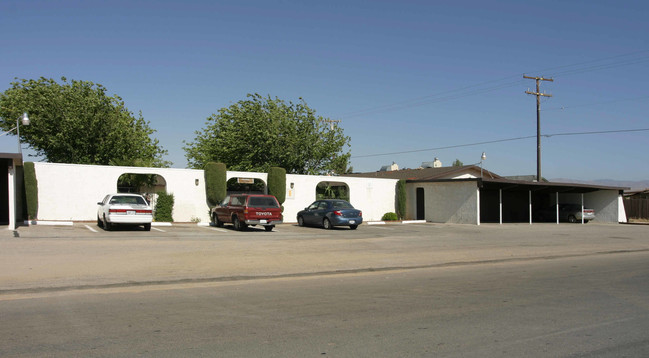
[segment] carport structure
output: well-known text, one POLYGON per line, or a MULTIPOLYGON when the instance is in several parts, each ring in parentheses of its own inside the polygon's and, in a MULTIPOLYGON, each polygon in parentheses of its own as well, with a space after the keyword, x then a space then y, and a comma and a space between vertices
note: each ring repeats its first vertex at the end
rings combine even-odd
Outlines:
POLYGON ((550 209, 554 212, 553 219, 559 224, 559 204, 576 204, 585 207, 594 209, 596 216, 595 220, 599 222, 616 222, 625 221, 621 202, 623 193, 626 188, 573 183, 535 182, 512 180, 501 178, 477 178, 479 208, 478 217, 478 225, 482 222, 501 223, 530 223, 540 221, 538 213, 543 209, 550 209))
POLYGON ((418 179, 406 180, 407 208, 407 217, 435 223, 479 224, 484 223, 532 223, 540 221, 538 215, 541 209, 548 209, 555 212, 558 204, 576 204, 595 211, 595 222, 626 222, 622 200, 623 192, 626 188, 573 183, 538 182, 515 180, 490 175, 490 178, 482 177, 447 179, 418 179))

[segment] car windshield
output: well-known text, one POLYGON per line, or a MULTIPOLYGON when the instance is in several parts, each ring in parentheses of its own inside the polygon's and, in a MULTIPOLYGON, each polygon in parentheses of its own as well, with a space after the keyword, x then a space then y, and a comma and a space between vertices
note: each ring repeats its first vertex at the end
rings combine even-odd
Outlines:
POLYGON ((248 207, 252 207, 276 208, 279 207, 277 202, 274 198, 270 197, 250 197, 249 200, 248 207))
POLYGON ((335 209, 353 209, 353 206, 349 203, 345 201, 336 201, 332 202, 332 207, 335 209))
POLYGON ((141 197, 137 196, 115 196, 110 199, 110 204, 120 204, 143 205, 147 205, 146 201, 141 197))

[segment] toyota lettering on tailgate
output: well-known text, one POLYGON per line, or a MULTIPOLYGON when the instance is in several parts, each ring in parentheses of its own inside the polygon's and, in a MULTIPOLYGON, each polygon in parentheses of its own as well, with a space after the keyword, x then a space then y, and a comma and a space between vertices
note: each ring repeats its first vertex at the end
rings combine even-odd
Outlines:
POLYGON ((270 212, 257 212, 257 215, 264 216, 270 216, 273 214, 270 212))

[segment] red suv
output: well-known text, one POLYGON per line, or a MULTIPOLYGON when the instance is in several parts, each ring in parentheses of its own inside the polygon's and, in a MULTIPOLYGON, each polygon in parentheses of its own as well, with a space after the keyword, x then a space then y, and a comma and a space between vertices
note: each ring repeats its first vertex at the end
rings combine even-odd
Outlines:
POLYGON ((281 224, 283 219, 280 206, 276 198, 271 195, 241 194, 234 194, 226 197, 221 204, 211 209, 211 219, 214 226, 222 227, 224 223, 232 223, 236 230, 243 230, 248 226, 263 225, 266 231, 271 231, 276 224, 281 224))

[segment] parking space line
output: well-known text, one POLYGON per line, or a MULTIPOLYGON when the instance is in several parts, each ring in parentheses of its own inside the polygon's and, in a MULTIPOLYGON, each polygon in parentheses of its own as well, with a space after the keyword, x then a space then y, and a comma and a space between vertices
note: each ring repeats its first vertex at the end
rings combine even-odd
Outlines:
POLYGON ((161 232, 166 232, 166 231, 155 227, 151 227, 152 230, 160 231, 161 232))
POLYGON ((225 233, 230 232, 232 231, 230 230, 223 229, 217 228, 216 228, 209 226, 200 226, 200 227, 216 231, 225 233))
POLYGON ((88 225, 84 225, 87 229, 95 233, 99 232, 88 225))

